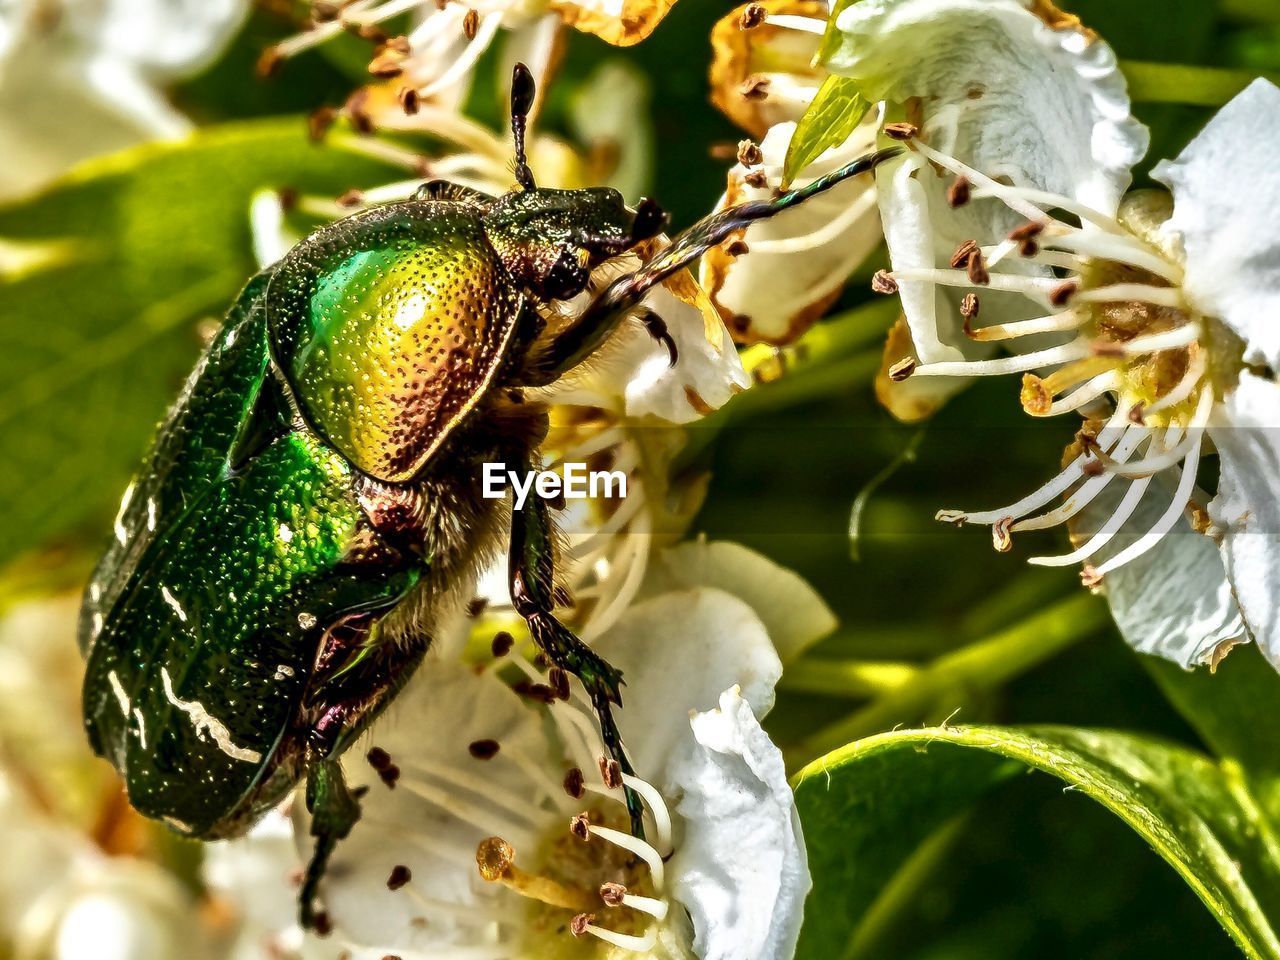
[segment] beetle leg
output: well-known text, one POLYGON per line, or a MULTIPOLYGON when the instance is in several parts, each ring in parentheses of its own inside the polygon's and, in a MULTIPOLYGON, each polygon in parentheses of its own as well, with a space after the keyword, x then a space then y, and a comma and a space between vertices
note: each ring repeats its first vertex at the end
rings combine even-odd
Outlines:
POLYGON ((316 761, 309 767, 306 789, 306 803, 312 818, 310 832, 315 839, 314 853, 308 864, 299 897, 300 923, 304 929, 313 929, 320 933, 324 932, 323 912, 316 909, 318 888, 337 843, 346 837, 360 817, 360 804, 347 786, 338 759, 316 761))
MULTIPOLYGON (((895 147, 865 155, 801 187, 786 191, 766 200, 750 201, 712 213, 676 236, 672 241, 633 272, 618 277, 594 298, 573 323, 557 335, 548 348, 532 359, 529 386, 549 384, 590 356, 625 317, 638 307, 648 291, 701 257, 709 250, 756 221, 767 219, 835 186, 851 177, 872 171, 878 165, 899 155, 902 149, 895 147)), ((645 321, 649 333, 670 348, 659 334, 659 328, 645 321)), ((646 207, 641 227, 648 230, 653 216, 646 207)))
MULTIPOLYGON (((625 774, 634 774, 611 709, 612 704, 621 705, 622 674, 597 654, 554 616, 554 540, 546 503, 536 495, 520 510, 513 511, 509 562, 510 594, 516 612, 527 622, 533 640, 552 663, 579 678, 587 692, 597 715, 606 749, 625 774)), ((633 833, 643 838, 642 809, 639 797, 629 786, 624 791, 633 833)), ((535 467, 527 453, 520 458, 521 470, 530 471, 535 467)))

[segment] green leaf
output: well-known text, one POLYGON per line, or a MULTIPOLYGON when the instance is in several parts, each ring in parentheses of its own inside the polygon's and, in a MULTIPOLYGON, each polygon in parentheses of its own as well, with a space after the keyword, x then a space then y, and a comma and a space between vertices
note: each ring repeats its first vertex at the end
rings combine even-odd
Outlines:
POLYGON ((806 111, 799 121, 789 144, 785 159, 782 185, 784 189, 811 163, 825 151, 846 141, 872 105, 859 94, 857 81, 832 74, 823 82, 806 111))
POLYGON ((239 288, 255 271, 248 217, 249 198, 260 188, 290 187, 331 196, 351 187, 384 182, 404 174, 335 146, 318 147, 308 142, 303 119, 290 117, 204 129, 183 142, 137 148, 82 167, 47 192, 0 209, 0 277, 14 250, 29 253, 19 271, 10 271, 0 303, 0 448, 5 468, 0 473, 0 563, 51 540, 106 534, 111 513, 161 416, 178 391, 200 350, 199 320, 219 320, 239 288))
POLYGON ((1046 772, 1066 782, 1068 791, 1092 798, 1128 825, 1179 873, 1249 958, 1280 958, 1280 942, 1268 916, 1280 916, 1280 859, 1275 837, 1240 782, 1209 759, 1184 748, 1124 733, 1073 728, 938 727, 881 734, 853 743, 809 765, 796 776, 796 799, 808 844, 814 889, 808 901, 798 957, 828 960, 863 955, 870 931, 884 924, 884 892, 901 890, 901 875, 917 870, 921 847, 989 791, 1031 769, 1046 772))
POLYGON ((1276 749, 1275 731, 1280 728, 1280 675, 1263 657, 1255 644, 1234 649, 1212 674, 1206 669, 1187 671, 1170 662, 1151 657, 1140 658, 1170 701, 1229 770, 1236 769, 1249 781, 1250 788, 1273 823, 1280 825, 1280 750, 1276 749))

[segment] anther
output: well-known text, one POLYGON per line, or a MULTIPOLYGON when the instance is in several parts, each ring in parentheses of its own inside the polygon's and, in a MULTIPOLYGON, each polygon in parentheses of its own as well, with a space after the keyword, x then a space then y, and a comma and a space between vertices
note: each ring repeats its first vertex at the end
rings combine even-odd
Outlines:
POLYGON ((278 73, 284 57, 275 46, 270 46, 263 50, 256 63, 256 72, 259 77, 266 78, 274 76, 278 73))
POLYGON ((1079 290, 1079 282, 1072 280, 1068 280, 1054 287, 1049 291, 1048 298, 1051 304, 1058 307, 1065 306, 1070 300, 1079 290))
POLYGON ((742 84, 739 91, 743 98, 749 100, 762 100, 767 98, 770 85, 768 78, 753 75, 745 80, 742 84))
POLYGON ((877 271, 873 276, 871 283, 872 292, 888 295, 897 293, 899 289, 898 283, 888 271, 882 269, 877 271))
POLYGON ((326 937, 333 932, 332 921, 328 913, 324 911, 319 911, 314 915, 312 924, 315 934, 320 937, 326 937))
POLYGON ((570 819, 570 832, 579 839, 585 841, 589 840, 591 836, 591 831, 590 824, 587 813, 583 812, 570 819))
POLYGON ((367 109, 369 94, 368 90, 362 87, 356 90, 348 99, 344 106, 344 111, 356 132, 365 135, 372 134, 376 130, 372 117, 367 109))
POLYGON ((1053 402, 1053 396, 1045 380, 1034 373, 1025 373, 1022 380, 1020 395, 1020 402, 1025 412, 1032 416, 1048 416, 1053 402))
POLYGON ((994 549, 1000 553, 1008 552, 1012 546, 1010 530, 1015 518, 1009 516, 998 519, 992 526, 992 536, 994 549))
POLYGON ((316 23, 321 23, 330 22, 338 18, 341 11, 341 5, 331 0, 315 0, 311 9, 311 14, 316 23))
POLYGON ((500 745, 497 740, 489 739, 483 739, 474 741, 470 743, 468 748, 472 757, 479 760, 489 760, 496 756, 500 750, 500 745))
POLYGON ((410 868, 404 865, 396 865, 392 870, 386 882, 387 888, 393 892, 402 888, 412 880, 412 873, 410 868))
POLYGON ((980 302, 978 296, 973 293, 968 293, 961 299, 960 310, 961 316, 967 321, 975 319, 978 317, 980 309, 980 302))
POLYGON ((585 780, 584 775, 581 769, 574 767, 567 772, 563 780, 563 787, 567 795, 576 800, 582 798, 585 794, 585 780))
POLYGON ((353 188, 345 192, 336 198, 337 205, 344 208, 350 208, 358 206, 363 202, 363 195, 362 191, 353 188))
POLYGON ((467 40, 474 40, 478 33, 479 21, 479 13, 474 9, 469 9, 464 16, 463 23, 463 33, 467 40))
POLYGON ((966 264, 972 255, 979 250, 976 240, 971 239, 967 239, 957 246, 952 255, 949 261, 950 267, 954 269, 966 264))
POLYGON ((1090 589, 1097 587, 1103 582, 1103 577, 1094 566, 1086 564, 1082 569, 1080 575, 1082 585, 1090 589))
POLYGON ((910 377, 916 368, 917 362, 915 358, 910 357, 906 357, 891 365, 887 371, 889 379, 894 382, 900 382, 904 381, 910 377))
POLYGON ((887 124, 883 128, 884 134, 891 139, 898 141, 907 141, 915 138, 918 134, 918 127, 908 122, 896 122, 887 124))
POLYGON ((620 763, 615 759, 605 756, 601 756, 598 761, 602 779, 606 787, 610 789, 616 789, 622 786, 623 782, 620 763))
POLYGON ((403 71, 404 55, 393 49, 385 48, 370 61, 367 67, 368 72, 373 76, 383 79, 389 79, 399 76, 403 71))
POLYGON ((952 208, 958 208, 968 203, 971 197, 971 182, 962 175, 958 175, 947 190, 947 204, 952 208))
POLYGON ((743 179, 746 184, 757 189, 765 189, 768 185, 768 179, 767 175, 763 169, 757 168, 747 172, 743 179))
POLYGON ((574 916, 571 921, 570 926, 571 933, 575 937, 581 937, 587 934, 595 919, 594 914, 582 913, 574 916))
POLYGON ((515 644, 515 640, 511 633, 507 631, 500 631, 494 635, 491 645, 491 652, 495 658, 500 658, 505 656, 511 651, 515 644))
POLYGON ((313 111, 308 118, 308 132, 310 139, 314 142, 320 142, 337 118, 337 112, 333 107, 323 106, 313 111))
POLYGON ((405 86, 398 92, 398 100, 403 110, 406 115, 416 115, 420 107, 420 98, 418 92, 415 88, 409 86, 405 86))
POLYGON ((763 155, 759 146, 752 139, 739 140, 736 156, 739 163, 745 167, 757 166, 763 162, 763 155))
POLYGON ((749 251, 749 246, 739 237, 728 242, 725 246, 725 252, 729 257, 737 258, 746 255, 749 251))
POLYGON ((738 23, 741 30, 750 30, 755 28, 764 22, 766 15, 766 10, 761 4, 755 3, 751 3, 746 6, 739 18, 738 23))
POLYGON ((1128 413, 1128 420, 1132 423, 1140 426, 1145 424, 1145 405, 1140 401, 1134 403, 1128 413))
POLYGON ((370 749, 367 754, 367 760, 374 770, 380 772, 385 770, 392 766, 392 757, 383 749, 375 746, 370 749))
POLYGON ((627 889, 623 884, 612 882, 602 883, 599 889, 599 895, 607 907, 621 907, 627 893, 627 889))
POLYGON ((1085 461, 1081 468, 1083 474, 1087 477, 1096 477, 1102 475, 1106 470, 1104 462, 1100 459, 1090 459, 1085 461))
POLYGON ((976 249, 969 255, 966 268, 970 282, 978 286, 984 286, 990 284, 990 275, 980 250, 976 249))

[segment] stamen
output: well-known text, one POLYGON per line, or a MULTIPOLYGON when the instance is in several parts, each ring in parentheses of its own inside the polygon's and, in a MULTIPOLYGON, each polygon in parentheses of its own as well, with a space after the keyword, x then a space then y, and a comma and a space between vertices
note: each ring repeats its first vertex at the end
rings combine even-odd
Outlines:
MULTIPOLYGON (((839 238, 872 209, 876 204, 875 190, 866 190, 852 203, 847 206, 835 217, 825 221, 819 229, 796 237, 766 240, 754 239, 750 248, 757 253, 763 252, 785 254, 800 253, 826 244, 839 238)), ((846 270, 840 273, 841 281, 848 275, 846 270)))
POLYGON ((607 907, 618 907, 625 906, 653 916, 660 920, 665 919, 669 908, 668 902, 661 899, 629 894, 625 886, 618 883, 606 883, 601 885, 599 892, 601 898, 607 907))
POLYGON ((1198 430, 1193 444, 1184 464, 1178 486, 1168 508, 1146 534, 1097 568, 1097 575, 1101 577, 1144 554, 1157 545, 1174 526, 1187 508, 1195 483, 1204 431, 1198 430))
POLYGON ((1093 377, 1068 395, 1056 401, 1040 403, 1040 398, 1052 398, 1058 391, 1051 388, 1052 376, 1043 380, 1031 374, 1025 374, 1022 395, 1023 409, 1032 416, 1045 417, 1056 416, 1079 408, 1108 392, 1119 388, 1122 383, 1121 371, 1110 369, 1093 377), (1035 402, 1028 402, 1033 392, 1036 398, 1035 402), (1034 391, 1030 389, 1034 383, 1034 391))
POLYGON ((585 823, 585 829, 589 837, 595 836, 630 852, 644 860, 649 867, 654 890, 661 893, 665 885, 665 866, 662 857, 651 844, 632 835, 604 826, 590 823, 584 819, 575 819, 575 825, 585 823))
MULTIPOLYGON (((1085 311, 1067 310, 1062 312, 1041 317, 972 329, 966 331, 972 339, 983 342, 1013 339, 1036 334, 1058 332, 1080 328, 1089 318, 1085 311)), ((970 294, 965 297, 976 295, 970 294)))
POLYGON ((528 873, 515 865, 515 848, 501 837, 491 836, 480 842, 476 850, 476 861, 479 872, 485 881, 499 883, 525 897, 556 907, 577 911, 586 911, 594 906, 593 898, 585 891, 570 888, 552 878, 528 873))
MULTIPOLYGON (((1017 518, 1049 504, 1082 477, 1086 463, 1097 463, 1097 459, 1087 451, 1080 454, 1056 476, 1014 504, 988 511, 972 512, 957 510, 943 510, 938 512, 936 519, 943 522, 989 524, 1008 516, 1017 518)), ((1110 450, 1130 427, 1127 421, 1129 407, 1122 405, 1114 414, 1099 433, 1096 442, 1101 450, 1110 450)))
POLYGON ((576 937, 589 933, 615 947, 639 953, 648 953, 656 945, 657 937, 655 925, 651 925, 642 936, 627 935, 596 926, 593 924, 594 914, 583 914, 574 918, 571 930, 576 937))
POLYGON ((1085 560, 1099 550, 1116 535, 1138 506, 1151 479, 1145 478, 1130 485, 1121 501, 1102 529, 1076 550, 1060 556, 1038 556, 1029 558, 1027 562, 1032 565, 1051 567, 1071 566, 1085 560))
MULTIPOLYGON (((1091 477, 1058 507, 1038 516, 1020 520, 1012 526, 1012 531, 1019 531, 1045 529, 1059 525, 1074 516, 1097 497, 1110 483, 1114 477, 1113 473, 1105 473, 1091 477)), ((1112 454, 1115 461, 1123 463, 1142 442, 1148 438, 1148 433, 1141 428, 1132 428, 1117 443, 1112 454)))
MULTIPOLYGON (((1047 302, 1053 290, 1063 283, 1058 278, 1017 275, 1013 274, 997 274, 990 277, 988 282, 980 285, 993 290, 1021 293, 1047 302)), ((897 281, 914 281, 954 287, 969 288, 977 285, 970 279, 968 271, 933 268, 905 268, 894 270, 890 276, 897 281)))
POLYGON ((1129 283, 1131 284, 1117 284, 1081 291, 1074 296, 1077 301, 1086 302, 1140 301, 1159 306, 1178 308, 1185 306, 1180 288, 1164 287, 1145 284, 1129 283))
POLYGON ((1206 364, 1204 352, 1198 346, 1190 348, 1187 369, 1176 385, 1167 393, 1145 408, 1145 413, 1154 413, 1177 405, 1189 398, 1205 372, 1206 364))
MULTIPOLYGON (((1162 453, 1123 465, 1108 465, 1110 469, 1119 476, 1129 478, 1138 478, 1152 475, 1175 465, 1183 460, 1189 453, 1194 444, 1197 433, 1207 425, 1212 411, 1214 396, 1212 387, 1206 387, 1201 393, 1196 409, 1188 426, 1188 435, 1181 443, 1177 443, 1175 436, 1167 436, 1162 453)), ((1175 427, 1170 425, 1169 434, 1173 433, 1175 427)), ((1176 429, 1181 433, 1181 428, 1176 429)))
POLYGON ((942 361, 916 366, 910 375, 914 377, 927 376, 990 376, 1024 372, 1048 365, 1062 363, 1087 357, 1093 352, 1093 344, 1083 338, 1058 346, 1024 354, 988 360, 968 361, 942 361))
POLYGON ((470 70, 489 47, 500 28, 502 17, 501 11, 487 14, 474 29, 463 52, 435 79, 419 89, 419 97, 428 98, 438 91, 454 84, 470 70))
POLYGON ((1187 347, 1196 342, 1200 334, 1199 324, 1193 322, 1159 333, 1135 338, 1127 342, 1095 341, 1091 345, 1095 355, 1109 357, 1131 357, 1187 347))
POLYGON ((827 20, 794 15, 769 15, 764 18, 764 22, 772 26, 821 36, 826 32, 828 25, 827 20))

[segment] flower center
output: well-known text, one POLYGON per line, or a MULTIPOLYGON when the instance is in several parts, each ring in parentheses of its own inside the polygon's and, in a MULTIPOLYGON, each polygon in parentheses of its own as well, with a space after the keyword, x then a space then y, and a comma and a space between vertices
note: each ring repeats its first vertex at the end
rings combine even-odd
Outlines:
POLYGON ((947 197, 952 207, 993 198, 1027 220, 993 245, 967 241, 957 248, 947 268, 911 268, 879 273, 873 288, 886 293, 912 282, 966 290, 960 305, 965 335, 978 342, 1001 342, 1009 355, 991 359, 920 363, 909 357, 889 368, 893 380, 924 376, 977 376, 1022 373, 1021 405, 1034 417, 1077 411, 1087 416, 1112 410, 1106 422, 1083 429, 1068 463, 1056 477, 1016 503, 988 511, 943 510, 937 518, 948 522, 990 524, 996 550, 1010 550, 1012 532, 1053 527, 1071 520, 1118 478, 1128 485, 1118 505, 1096 532, 1070 554, 1030 558, 1034 565, 1061 566, 1084 562, 1104 548, 1133 516, 1156 473, 1181 469, 1172 501, 1148 531, 1095 567, 1086 564, 1082 576, 1088 586, 1100 584, 1105 574, 1152 549, 1192 505, 1203 436, 1217 391, 1217 377, 1240 368, 1240 353, 1231 345, 1215 344, 1221 325, 1197 313, 1182 293, 1182 264, 1159 242, 1157 229, 1171 211, 1167 195, 1139 193, 1128 198, 1115 218, 1066 197, 1000 183, 921 142, 908 124, 886 132, 906 140, 927 160, 955 176, 947 197), (989 291, 1021 294, 1044 307, 1043 316, 979 327, 981 299, 989 291), (1001 265, 1020 262, 1039 269, 1000 270, 1001 265), (1060 505, 1037 514, 1062 495, 1060 505))
MULTIPOLYGON (((671 906, 666 896, 665 860, 672 852, 671 817, 665 801, 653 784, 621 772, 617 762, 603 755, 600 740, 586 704, 574 694, 549 699, 546 707, 564 745, 568 771, 563 782, 564 791, 586 809, 566 821, 562 819, 527 852, 527 861, 517 862, 517 848, 502 837, 488 837, 477 846, 476 857, 479 873, 486 881, 503 885, 526 900, 524 929, 530 957, 592 957, 601 945, 628 952, 647 953, 653 950, 671 906), (645 804, 647 840, 630 834, 623 787, 634 789, 645 804), (598 776, 583 774, 589 768, 598 768, 598 776)), ((511 658, 532 678, 541 677, 532 665, 519 656, 511 658)))

